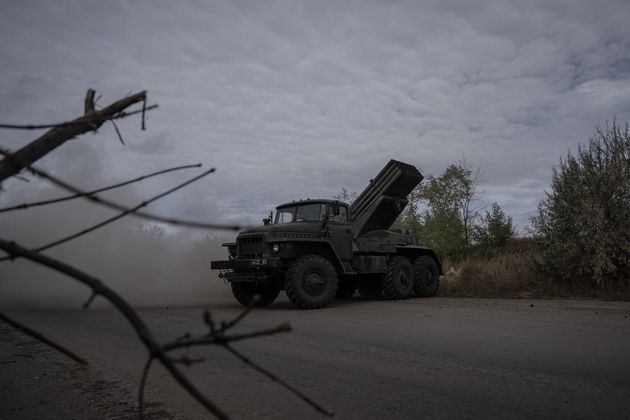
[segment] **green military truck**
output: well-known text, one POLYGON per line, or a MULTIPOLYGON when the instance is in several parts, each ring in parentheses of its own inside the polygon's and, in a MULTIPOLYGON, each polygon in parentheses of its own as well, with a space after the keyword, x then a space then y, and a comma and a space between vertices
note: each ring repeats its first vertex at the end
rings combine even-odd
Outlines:
POLYGON ((439 259, 432 250, 417 244, 415 235, 399 230, 389 230, 407 204, 406 196, 424 179, 416 167, 391 159, 351 205, 338 200, 312 199, 294 201, 277 207, 274 219, 264 219, 264 226, 243 231, 238 234, 236 242, 223 244, 228 248, 228 260, 211 261, 211 269, 220 270, 219 276, 231 284, 233 294, 237 301, 244 305, 254 304, 264 306, 271 304, 283 289, 295 307, 306 309, 323 308, 335 298, 348 300, 357 290, 364 297, 398 299, 433 296, 437 293, 442 269, 439 259))

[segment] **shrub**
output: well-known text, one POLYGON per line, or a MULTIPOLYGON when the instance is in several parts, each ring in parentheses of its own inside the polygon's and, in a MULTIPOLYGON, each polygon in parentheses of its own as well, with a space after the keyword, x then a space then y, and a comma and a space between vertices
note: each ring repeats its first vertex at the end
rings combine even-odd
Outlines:
POLYGON ((551 191, 546 193, 546 198, 540 202, 537 215, 533 220, 533 228, 542 252, 542 268, 562 285, 567 286, 578 292, 602 291, 607 292, 628 290, 630 271, 630 140, 627 123, 623 131, 613 122, 612 127, 597 127, 595 135, 585 147, 579 146, 576 155, 570 153, 553 172, 551 191))

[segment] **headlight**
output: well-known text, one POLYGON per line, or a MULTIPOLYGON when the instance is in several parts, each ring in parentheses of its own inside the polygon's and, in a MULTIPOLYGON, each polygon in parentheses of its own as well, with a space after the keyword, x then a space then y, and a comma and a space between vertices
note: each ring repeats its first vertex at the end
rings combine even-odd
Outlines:
POLYGON ((276 243, 277 244, 273 244, 272 248, 273 252, 278 252, 280 249, 280 245, 276 243))

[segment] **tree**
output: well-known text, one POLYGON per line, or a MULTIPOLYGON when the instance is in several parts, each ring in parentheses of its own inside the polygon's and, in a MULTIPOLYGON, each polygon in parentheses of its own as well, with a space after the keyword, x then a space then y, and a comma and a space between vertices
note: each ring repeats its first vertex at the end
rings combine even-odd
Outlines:
POLYGON ((351 205, 358 196, 358 194, 356 191, 352 191, 348 190, 344 187, 342 187, 341 191, 334 195, 333 197, 334 199, 342 201, 351 205))
POLYGON ((612 126, 596 127, 596 133, 585 147, 580 145, 576 154, 569 153, 553 171, 551 190, 539 204, 538 213, 533 219, 533 228, 543 253, 544 267, 558 280, 576 288, 616 289, 629 287, 630 272, 630 139, 627 123, 623 132, 613 120, 612 126))
POLYGON ((444 255, 462 255, 472 243, 474 226, 478 218, 478 211, 473 207, 473 203, 478 199, 478 183, 480 175, 479 169, 473 170, 465 158, 456 163, 449 165, 441 176, 437 177, 429 175, 426 181, 416 188, 412 194, 410 200, 413 204, 401 219, 405 227, 414 229, 415 225, 419 226, 419 233, 423 241, 444 255), (418 202, 423 203, 426 207, 422 212, 417 212, 418 202))
POLYGON ((489 252, 496 252, 505 248, 510 240, 515 236, 515 233, 511 216, 507 216, 503 210, 497 202, 493 202, 490 207, 481 218, 480 223, 475 228, 475 240, 482 251, 489 252))

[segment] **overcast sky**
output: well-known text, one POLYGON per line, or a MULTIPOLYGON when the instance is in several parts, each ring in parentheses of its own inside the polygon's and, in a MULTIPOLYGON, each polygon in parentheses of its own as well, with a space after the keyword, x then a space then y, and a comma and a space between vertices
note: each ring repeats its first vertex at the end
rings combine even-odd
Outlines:
MULTIPOLYGON (((140 131, 139 120, 131 118, 120 124, 128 146, 121 146, 111 125, 67 144, 40 162, 42 166, 85 187, 93 187, 174 165, 200 162, 217 168, 217 173, 153 207, 159 213, 202 220, 257 222, 276 205, 296 198, 331 197, 343 187, 359 192, 391 157, 414 164, 425 173, 438 174, 463 156, 483 170, 482 197, 486 202, 496 200, 524 227, 550 182, 552 168, 567 151, 588 140, 597 125, 616 118, 620 123, 630 120, 630 3, 626 1, 529 1, 525 2, 377 1, 37 1, 0 2, 0 121, 15 123, 41 123, 68 120, 81 114, 86 89, 92 87, 102 95, 100 106, 145 88, 159 108, 150 114, 146 132, 140 131)), ((10 203, 44 189, 41 184, 6 181, 0 204, 10 203)), ((183 179, 179 176, 166 177, 137 189, 135 193, 142 199, 183 179)), ((2 131, 1 146, 20 148, 37 133, 2 131)))

